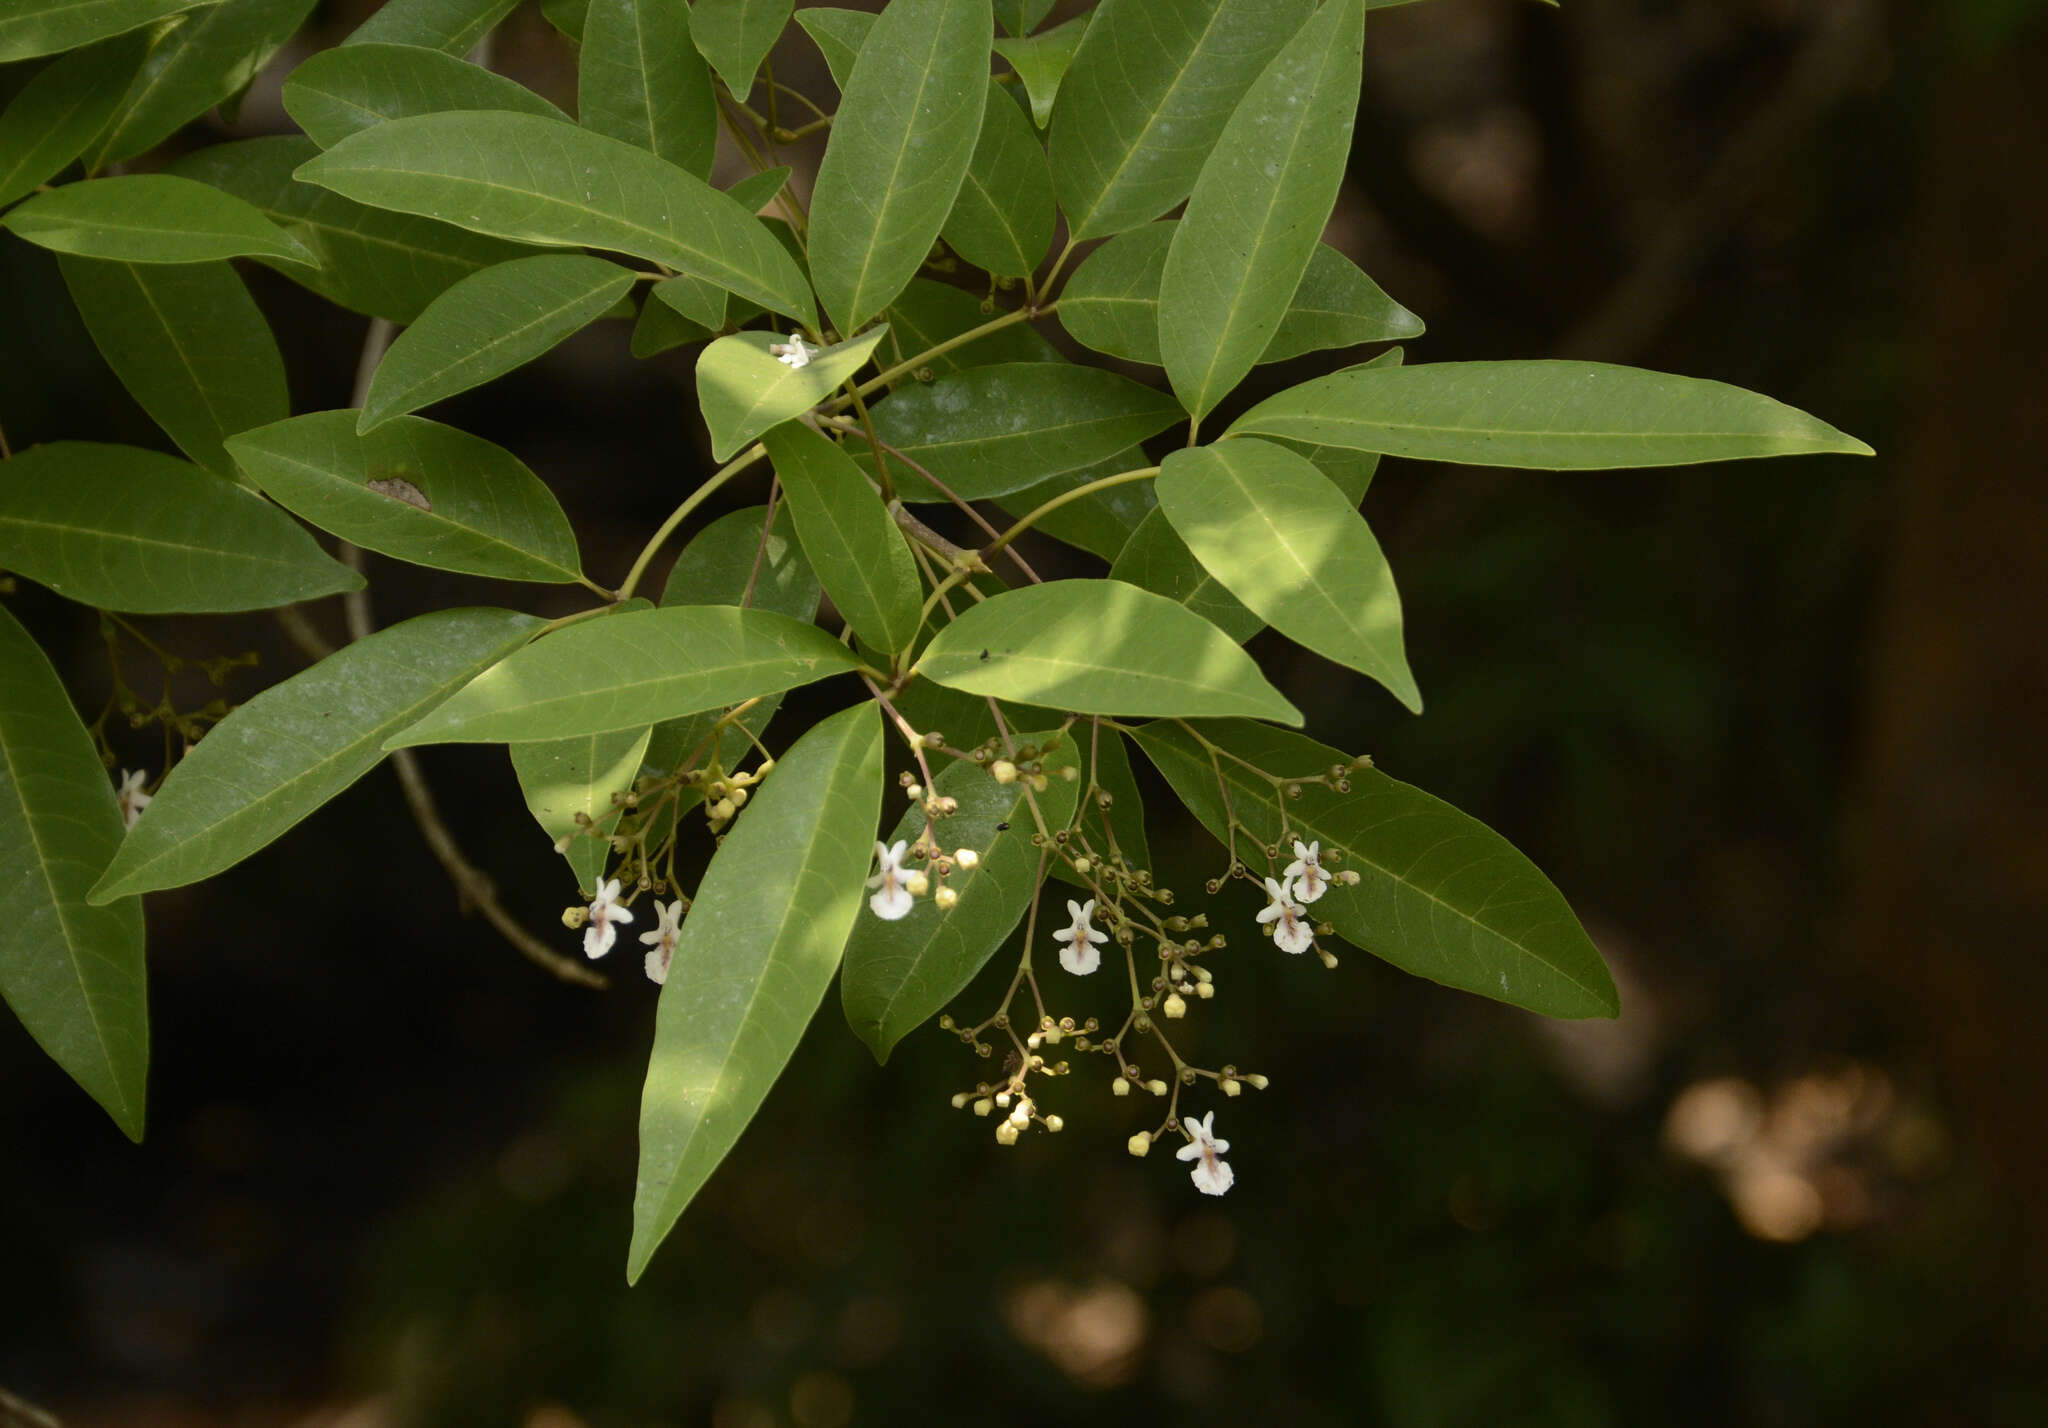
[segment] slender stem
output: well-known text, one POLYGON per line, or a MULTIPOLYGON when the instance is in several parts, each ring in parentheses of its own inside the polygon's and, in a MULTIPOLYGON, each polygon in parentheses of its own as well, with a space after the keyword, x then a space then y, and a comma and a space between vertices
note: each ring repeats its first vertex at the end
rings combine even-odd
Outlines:
POLYGON ((4 427, 0 427, 0 460, 7 460, 12 458, 12 452, 5 434, 4 427))
MULTIPOLYGON (((1039 294, 1049 294, 1053 289, 1053 285, 1075 248, 1076 240, 1070 235, 1043 280, 1038 285, 1039 294)), ((1049 304, 1043 310, 1049 312, 1054 304, 1049 304)))
POLYGON ((1019 536, 1053 511, 1086 495, 1127 483, 1156 476, 1160 469, 1157 465, 1132 470, 1097 479, 1054 496, 1018 520, 982 552, 984 560, 1000 552, 1019 536))
POLYGON ((665 541, 697 507, 729 479, 765 455, 765 448, 757 443, 710 476, 677 507, 650 538, 638 555, 615 597, 622 602, 632 597, 651 560, 665 541))
POLYGON ((743 609, 751 607, 777 507, 780 490, 779 477, 772 477, 763 521, 763 527, 740 604, 743 609))
MULTIPOLYGON (((927 468, 890 443, 881 440, 869 433, 869 439, 890 455, 914 471, 951 503, 963 512, 990 537, 998 537, 999 531, 973 505, 958 495, 927 468)), ((1042 579, 1013 547, 1008 553, 1021 572, 1033 583, 1042 583, 1042 579)), ((857 430, 850 425, 835 421, 834 425, 847 430, 857 430)))
POLYGON ((849 384, 849 394, 861 425, 876 454, 876 472, 881 495, 885 505, 893 504, 897 499, 881 440, 877 434, 871 416, 863 399, 860 387, 849 384))
MULTIPOLYGON (((938 343, 909 359, 858 385, 855 391, 864 396, 913 373, 933 359, 1007 327, 1055 312, 1056 304, 1049 304, 1036 308, 1020 308, 997 317, 986 323, 938 343)), ((834 410, 842 410, 851 402, 841 399, 833 404, 834 410)))

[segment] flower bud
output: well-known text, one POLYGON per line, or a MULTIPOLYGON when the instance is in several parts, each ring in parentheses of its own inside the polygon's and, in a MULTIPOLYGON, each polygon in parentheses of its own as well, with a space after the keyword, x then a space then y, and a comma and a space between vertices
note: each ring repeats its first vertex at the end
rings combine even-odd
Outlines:
POLYGON ((1079 771, 1078 767, 1073 765, 1066 765, 1060 771, 1060 776, 1062 780, 1069 783, 1078 781, 1079 771))
POLYGON ((913 781, 904 786, 907 797, 913 801, 920 799, 923 795, 924 791, 921 785, 913 781))
POLYGON ((1020 1101, 1011 1112, 1008 1121, 1020 1131, 1028 1127, 1031 1117, 1031 1109, 1028 1101, 1020 1101))
POLYGON ((949 886, 941 886, 933 895, 934 902, 942 910, 950 910, 958 903, 959 895, 957 891, 949 886))
POLYGON ((1242 1079, 1255 1089, 1262 1090, 1267 1089, 1270 1080, 1263 1074, 1253 1073, 1245 1075, 1242 1079))
POLYGON ((1008 1108, 1012 1103, 1013 1098, 1010 1092, 1006 1090, 996 1094, 995 1099, 995 1103, 1001 1107, 1008 1108))
POLYGON ((1046 1117, 1044 1123, 1048 1132, 1057 1133, 1063 1129, 1063 1118, 1055 1114, 1046 1117))
POLYGON ((738 809, 730 796, 719 799, 710 809, 710 815, 712 819, 723 822, 731 819, 738 809))
POLYGON ((1151 1147, 1151 1135, 1147 1132, 1141 1131, 1132 1135, 1127 1142, 1127 1148, 1130 1154, 1136 1157, 1142 1158, 1147 1155, 1151 1147))
POLYGON ((556 840, 553 846, 555 854, 566 855, 571 845, 572 840, 570 836, 566 835, 556 840))
POLYGON ((578 905, 564 909, 561 918, 563 926, 572 931, 582 928, 586 923, 588 916, 588 910, 586 906, 578 905))
POLYGON ((1165 999, 1162 1006, 1163 1014, 1169 1019, 1179 1019, 1185 1016, 1186 1008, 1186 1003, 1178 993, 1170 993, 1165 999))
POLYGON ((727 800, 736 808, 744 806, 750 795, 746 787, 734 786, 727 796, 727 800))
POLYGON ((1201 999, 1212 999, 1215 994, 1215 990, 1213 980, 1198 982, 1195 986, 1196 995, 1201 999))
POLYGON ((987 1096, 974 1101, 972 1108, 974 1114, 979 1117, 985 1117, 989 1115, 993 1107, 993 1103, 987 1096))
POLYGON ((1148 1092, 1156 1097, 1164 1097, 1168 1092, 1169 1086, 1164 1080, 1156 1078, 1145 1083, 1148 1092))
POLYGON ((1092 860, 1084 855, 1074 859, 1072 865, 1074 871, 1077 875, 1086 876, 1091 870, 1093 866, 1092 860))
POLYGON ((1241 1084, 1237 1079, 1226 1077, 1220 1080, 1220 1088, 1227 1097, 1236 1097, 1241 1094, 1241 1084))
POLYGON ((1007 785, 1016 781, 1018 774, 1015 764, 1007 759, 998 759, 991 766, 991 774, 999 784, 1007 785))
POLYGON ((1003 1121, 997 1125, 995 1132, 995 1138, 998 1144, 1006 1146, 1014 1145, 1018 1139, 1019 1131, 1013 1119, 1003 1121))
POLYGON ((971 848, 959 848, 954 855, 954 861, 962 870, 971 871, 977 867, 979 859, 978 852, 971 848))
POLYGON ((928 875, 922 870, 914 870, 904 880, 904 887, 915 897, 924 895, 929 891, 930 883, 928 875))
POLYGON ((1113 1080, 1111 1087, 1113 1094, 1120 1097, 1129 1095, 1131 1088, 1131 1084, 1125 1077, 1119 1076, 1113 1080))
POLYGON ((1360 874, 1356 871, 1351 869, 1345 869, 1337 874, 1338 880, 1348 886, 1357 886, 1361 880, 1360 874))
POLYGON ((1029 785, 1033 791, 1043 793, 1049 788, 1049 781, 1043 773, 1031 773, 1028 778, 1029 785))
POLYGON ((951 1106, 955 1109, 965 1108, 972 1099, 971 1093, 962 1092, 954 1095, 951 1099, 951 1106))

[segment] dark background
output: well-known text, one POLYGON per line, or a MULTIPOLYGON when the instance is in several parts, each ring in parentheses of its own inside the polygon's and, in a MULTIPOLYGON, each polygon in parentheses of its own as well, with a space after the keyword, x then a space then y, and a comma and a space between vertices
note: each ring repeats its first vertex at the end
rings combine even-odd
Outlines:
MULTIPOLYGON (((14 1028, 0 1029, 0 1384, 80 1425, 839 1425, 939 1422, 1386 1424, 2037 1424, 2048 1420, 2041 1037, 2048 844, 2041 827, 2048 509, 2038 345, 2048 321, 2048 24, 2032 0, 1573 0, 1562 12, 1506 0, 1445 0, 1373 17, 1358 143, 1333 237, 1431 326, 1413 359, 1575 355, 1715 377, 1771 393, 1872 441, 1881 456, 1556 477, 1387 462, 1366 506, 1400 576, 1425 718, 1313 658, 1262 647, 1317 732, 1500 827, 1564 887, 1615 967, 1625 1011, 1615 1024, 1549 1024, 1346 955, 1340 968, 1247 958, 1193 1026, 1205 1058, 1266 1070, 1274 1086, 1222 1109, 1239 1182, 1220 1202, 1194 1195, 1179 1164, 1123 1154, 1140 1111, 1071 1082, 1064 1133, 1003 1150, 945 1099, 983 1069, 929 1030, 878 1071, 828 1006, 754 1125, 633 1291, 622 1280, 653 989, 627 964, 602 994, 554 982, 460 909, 384 771, 224 878, 149 900, 155 1052, 149 1142, 135 1149, 14 1028)), ((688 411, 690 349, 635 365, 621 324, 600 324, 543 361, 438 413, 510 447, 553 484, 604 580, 708 466, 688 411)), ((164 444, 92 352, 45 254, 0 240, 0 419, 16 446, 66 436, 164 444)), ((427 763, 453 826, 523 920, 546 933, 570 891, 494 749, 442 748, 427 763)), ((299 411, 345 405, 364 323, 252 269, 286 351, 299 411)), ((88 715, 109 687, 93 617, 24 584, 8 602, 48 642, 88 715)), ((264 618, 150 624, 183 654, 263 653, 238 697, 304 662, 264 618)), ((498 67, 567 102, 574 66, 535 10, 521 9, 499 39, 498 67)), ((190 144, 278 127, 277 77, 370 6, 328 3, 228 127, 195 125, 190 144)), ((370 573, 384 620, 442 603, 536 598, 379 562, 370 573)), ((1153 820, 1162 878, 1188 884, 1214 871, 1215 852, 1183 822, 1153 820)), ((148 732, 116 735, 125 762, 162 763, 148 732)), ((818 69, 808 41, 791 32, 784 73, 818 69)), ((1254 377, 1275 386, 1321 369, 1313 359, 1254 377)), ((793 699, 776 741, 820 707, 793 699)))

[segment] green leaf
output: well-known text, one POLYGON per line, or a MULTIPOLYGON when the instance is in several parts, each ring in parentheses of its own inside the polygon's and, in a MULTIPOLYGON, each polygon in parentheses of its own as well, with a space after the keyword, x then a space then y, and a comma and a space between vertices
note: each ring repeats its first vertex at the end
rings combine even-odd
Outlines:
POLYGON ((532 361, 604 313, 634 286, 634 273, 615 264, 582 254, 545 254, 496 265, 462 279, 436 298, 412 325, 394 341, 372 379, 357 426, 360 432, 484 383, 532 361))
POLYGON ((1301 384, 1256 405, 1233 423, 1227 434, 1257 434, 1443 462, 1563 470, 1658 466, 1807 453, 1873 454, 1866 444, 1773 399, 1720 383, 1586 361, 1440 363, 1409 367, 1353 369, 1301 384))
POLYGON ((362 587, 362 577, 331 559, 287 514, 227 479, 163 454, 131 447, 62 441, 31 448, 0 464, 0 566, 83 603, 126 613, 163 614, 263 609, 362 587))
POLYGON ((623 614, 573 624, 519 652, 483 674, 432 715, 389 741, 389 747, 445 742, 513 742, 542 741, 644 726, 778 692, 860 666, 854 655, 819 628, 772 612, 719 606, 681 606, 623 614))
POLYGON ((524 614, 485 607, 439 610, 378 631, 253 697, 230 713, 174 767, 90 895, 95 906, 144 892, 187 885, 226 870, 273 842, 371 771, 385 757, 384 742, 529 639, 542 622, 524 614))
MULTIPOLYGON (((927 871, 933 887, 950 886, 959 898, 951 909, 941 910, 930 895, 916 900, 904 918, 888 922, 866 909, 857 917, 847 945, 841 981, 843 1010, 853 1031, 882 1064, 903 1037, 945 1008, 969 983, 1022 920, 1038 885, 1040 851, 1031 841, 1037 829, 1022 780, 1003 786, 982 766, 961 759, 935 775, 934 791, 958 800, 959 810, 935 828, 945 853, 968 847, 979 855, 973 871, 957 868, 944 880, 927 871)), ((1070 732, 1042 767, 1052 777, 1046 793, 1035 795, 1047 828, 1060 830, 1072 820, 1078 786, 1059 777, 1059 769, 1078 766, 1074 736, 1070 732)), ((927 824, 921 807, 906 811, 885 842, 916 842, 927 824)), ((1018 734, 1017 743, 1037 743, 1049 734, 1018 734)), ((1040 929, 1049 938, 1051 922, 1040 929)))
POLYGON ((1254 769, 1227 758, 1214 759, 1182 728, 1158 722, 1137 731, 1137 741, 1179 796, 1219 840, 1229 841, 1218 779, 1229 788, 1229 808, 1250 833, 1237 844, 1279 845, 1282 833, 1343 852, 1339 868, 1360 874, 1357 887, 1334 884, 1310 909, 1316 918, 1330 922, 1340 937, 1408 972, 1552 1017, 1617 1016, 1620 1004, 1608 970, 1560 893, 1540 871, 1500 835, 1432 796, 1371 769, 1352 770, 1348 795, 1310 780, 1350 758, 1318 742, 1270 727, 1234 722, 1199 726, 1202 735, 1254 769), (1300 800, 1287 799, 1254 768, 1279 776, 1304 775, 1300 800))
POLYGON ((426 219, 368 207, 294 178, 293 171, 319 151, 303 136, 280 136, 212 146, 178 160, 171 172, 203 181, 249 202, 312 253, 320 266, 270 264, 292 280, 344 308, 404 325, 412 322, 433 298, 465 275, 536 250, 426 219))
POLYGON ((829 396, 868 360, 888 329, 881 325, 845 343, 815 351, 803 367, 790 366, 769 350, 789 340, 775 333, 750 331, 723 337, 708 345, 698 359, 696 374, 699 404, 710 436, 714 459, 725 462, 766 430, 811 409, 829 396))
POLYGON ((1301 713, 1269 684, 1251 657, 1221 632, 1170 600, 1116 581, 1061 580, 1008 591, 965 611, 930 642, 914 669, 923 676, 956 689, 1086 714, 1178 714, 1192 717, 1239 715, 1300 724, 1301 713))
POLYGON ((1112 563, 1110 577, 1171 600, 1208 621, 1241 645, 1262 629, 1265 622, 1249 610, 1200 564, 1163 512, 1155 509, 1138 525, 1112 563))
POLYGON ((920 630, 923 587, 912 555, 880 499, 853 461, 833 442, 800 422, 787 422, 766 432, 762 439, 781 482, 801 543, 827 594, 860 638, 891 655, 910 650, 920 630))
POLYGON ((519 112, 567 123, 569 116, 525 86, 439 50, 399 44, 347 44, 315 54, 297 67, 283 85, 282 100, 288 113, 322 149, 350 135, 398 118, 458 110, 519 112))
POLYGON ((1038 25, 1054 7, 1055 0, 996 0, 994 7, 996 19, 1011 36, 1025 36, 1038 25))
POLYGON ((1163 361, 1172 388, 1195 418, 1205 416, 1245 376, 1272 342, 1328 221, 1345 170, 1360 84, 1364 33, 1363 0, 1331 0, 1304 26, 1261 73, 1226 124, 1203 166, 1172 238, 1160 283, 1159 330, 1163 361))
POLYGON ((13 202, 63 170, 107 123, 147 50, 146 37, 129 34, 71 54, 42 68, 0 113, 0 207, 13 202))
POLYGON ((795 12, 796 21, 814 41, 824 59, 834 83, 844 90, 859 52, 877 17, 873 12, 831 7, 810 7, 795 12))
POLYGON ((511 11, 518 0, 386 0, 382 7, 342 42, 344 46, 374 43, 423 47, 456 56, 466 55, 511 11))
POLYGON ((814 187, 809 251, 820 300, 842 332, 851 332, 886 307, 916 274, 951 211, 975 149, 987 84, 992 21, 986 0, 895 0, 878 18, 853 66, 814 187))
POLYGON ((1271 0, 1255 5, 1226 0, 1102 0, 1080 42, 1053 106, 1050 141, 1055 190, 1075 241, 1117 233, 1160 217, 1187 197, 1201 167, 1242 95, 1314 9, 1313 0, 1271 0))
POLYGON ((227 436, 288 417, 291 405, 282 358, 267 322, 233 268, 225 262, 166 265, 119 263, 64 256, 58 260, 67 288, 98 349, 138 403, 194 461, 229 476, 236 471, 222 444, 227 436))
MULTIPOLYGON (((877 434, 931 472, 963 499, 975 500, 1012 493, 1109 458, 1180 421, 1185 415, 1166 395, 1104 369, 1054 362, 1029 362, 967 368, 927 385, 907 386, 872 408, 877 434)), ((893 462, 898 493, 906 502, 930 502, 945 499, 913 472, 893 462)))
POLYGON ((81 47, 152 24, 164 18, 216 4, 219 0, 13 0, 5 14, 0 14, 0 64, 81 47))
POLYGON ((569 39, 580 45, 583 39, 583 33, 591 0, 541 0, 540 8, 545 19, 569 39))
POLYGON ((122 842, 123 824, 107 774, 49 659, 8 612, 0 607, 0 871, 0 916, 8 930, 0 942, 0 994, 36 1042, 138 1143, 143 1137, 149 1040, 142 907, 133 899, 107 909, 87 905, 86 892, 122 842))
MULTIPOLYGON (((1039 519, 1032 529, 1113 562, 1157 505, 1149 483, 1128 482, 1067 500, 1039 519)), ((1054 498, 1101 478, 1144 467, 1150 462, 1140 447, 1134 446, 1092 465, 1059 475, 996 499, 996 505, 1014 517, 1023 517, 1054 498)))
POLYGON ((1348 499, 1303 456, 1266 442, 1244 439, 1170 453, 1155 484, 1161 508, 1201 565, 1256 614, 1291 639, 1386 686, 1411 712, 1421 712, 1421 700, 1405 657, 1400 602, 1391 571, 1371 531, 1348 499))
POLYGON ((136 75, 112 121, 87 152, 86 167, 96 172, 110 163, 124 161, 155 147, 188 123, 244 89, 305 20, 315 0, 230 0, 188 16, 153 47, 136 75))
POLYGON ((792 16, 793 0, 696 0, 692 8, 692 31, 697 48, 736 98, 744 102, 751 91, 758 70, 792 16))
POLYGON ((1023 84, 1031 109, 1033 123, 1042 130, 1049 121, 1059 88, 1085 33, 1093 11, 1075 17, 1041 34, 1014 38, 996 37, 993 42, 993 50, 1009 63, 1023 84))
MULTIPOLYGON (((1268 438, 1307 458, 1342 492, 1355 508, 1362 501, 1377 471, 1381 454, 1287 438, 1268 438)), ((1404 359, 1404 350, 1396 346, 1376 356, 1360 367, 1399 366, 1404 359)))
POLYGON ((631 353, 636 358, 648 358, 681 345, 708 339, 714 335, 709 327, 685 317, 670 303, 658 300, 661 289, 671 283, 694 283, 692 279, 677 278, 656 284, 643 303, 631 337, 631 353))
POLYGON ((555 121, 507 113, 452 113, 401 118, 349 137, 298 169, 298 177, 375 206, 422 214, 482 233, 533 243, 607 248, 669 264, 805 323, 816 321, 808 286, 793 260, 755 216, 696 176, 634 146, 555 121))
MULTIPOLYGON (((953 286, 917 277, 892 302, 888 310, 890 336, 882 349, 889 367, 990 321, 998 312, 994 309, 984 312, 981 298, 953 286)), ((929 359, 927 365, 932 373, 940 376, 966 367, 1004 362, 1064 361, 1057 350, 1026 323, 1016 323, 929 359)))
POLYGON ((314 525, 368 549, 432 568, 512 580, 567 584, 580 578, 580 561, 573 531, 549 489, 510 452, 461 430, 416 417, 401 417, 359 436, 354 410, 337 410, 294 418, 230 438, 227 449, 246 474, 277 502, 314 525))
POLYGON ((708 19, 703 3, 694 12, 680 0, 593 0, 582 35, 578 86, 580 122, 588 129, 643 148, 704 179, 710 176, 717 146, 718 114, 710 74, 692 39, 708 19))
POLYGON ((627 1278, 635 1282, 689 1201, 736 1141, 791 1055, 831 981, 861 902, 881 800, 881 733, 876 713, 864 702, 820 722, 791 747, 723 840, 698 888, 662 990, 641 1113, 639 1172, 627 1278))
MULTIPOLYGON (((1161 365, 1159 301, 1161 275, 1178 223, 1170 219, 1128 231, 1101 245, 1076 269, 1059 298, 1058 314, 1065 329, 1085 347, 1127 360, 1161 365)), ((1392 340, 1420 334, 1421 321, 1392 300, 1354 264, 1330 246, 1318 244, 1285 313, 1258 361, 1275 362, 1321 349, 1392 340)))
POLYGON ((940 235, 963 259, 997 276, 1024 277, 1035 271, 1050 247, 1057 218, 1044 149, 1019 108, 1000 85, 989 82, 979 137, 953 207, 940 235))
POLYGON ((584 897, 593 896, 612 852, 606 839, 625 811, 613 798, 631 791, 636 781, 652 730, 641 728, 540 743, 510 744, 510 758, 527 807, 552 842, 568 839, 565 855, 584 897), (593 827, 596 836, 583 831, 593 827))
POLYGON ((108 260, 155 263, 188 263, 240 256, 258 256, 309 264, 314 261, 304 248, 242 200, 193 180, 164 173, 89 179, 34 195, 0 218, 0 226, 12 228, 21 238, 58 252, 108 260))

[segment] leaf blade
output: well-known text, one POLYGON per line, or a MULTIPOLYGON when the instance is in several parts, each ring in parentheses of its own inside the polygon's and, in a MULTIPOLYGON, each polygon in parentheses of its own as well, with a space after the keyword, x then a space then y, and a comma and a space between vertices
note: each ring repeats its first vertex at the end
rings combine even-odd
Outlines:
POLYGON ((44 68, 27 83, 0 114, 0 207, 13 202, 60 172, 85 149, 115 111, 147 49, 142 36, 119 37, 68 55, 44 68))
POLYGON ((800 423, 788 422, 770 429, 762 438, 782 485, 802 545, 827 594, 862 640, 893 655, 910 649, 921 626, 922 585, 911 553, 878 497, 850 458, 827 438, 800 423))
POLYGON ((304 248, 243 201, 191 179, 165 174, 141 174, 82 180, 34 195, 0 218, 0 226, 12 228, 20 237, 57 252, 118 261, 182 263, 246 256, 309 264, 314 261, 304 248))
POLYGON ((632 790, 653 731, 649 727, 540 743, 516 743, 509 745, 510 759, 528 809, 551 841, 569 840, 563 853, 585 898, 593 896, 611 851, 606 839, 625 812, 612 798, 632 790))
POLYGON ((696 33, 707 15, 702 3, 694 11, 679 0, 593 0, 586 19, 579 62, 579 118, 584 127, 645 149, 708 181, 717 147, 718 116, 710 74, 699 51, 696 33))
POLYGON ((888 328, 879 326, 853 339, 812 353, 801 368, 784 362, 769 349, 787 341, 772 333, 755 331, 737 333, 712 341, 700 355, 695 369, 699 403, 710 436, 714 459, 725 462, 762 433, 815 407, 867 362, 888 328))
POLYGON ((791 17, 795 0, 697 0, 693 7, 692 30, 697 48, 736 98, 744 102, 750 93, 759 68, 791 17))
POLYGON ((282 101, 287 112, 322 150, 353 134, 394 119, 446 111, 508 111, 571 122, 561 110, 523 85, 436 49, 396 43, 349 43, 313 55, 293 71, 282 87, 282 101))
POLYGON ((1002 86, 989 81, 979 136, 960 188, 940 235, 962 258, 994 275, 1022 278, 1034 272, 1050 248, 1057 220, 1049 171, 1042 146, 1024 116, 1002 86))
POLYGON ((221 0, 25 0, 0 19, 0 64, 65 51, 129 32, 172 16, 218 4, 221 0))

